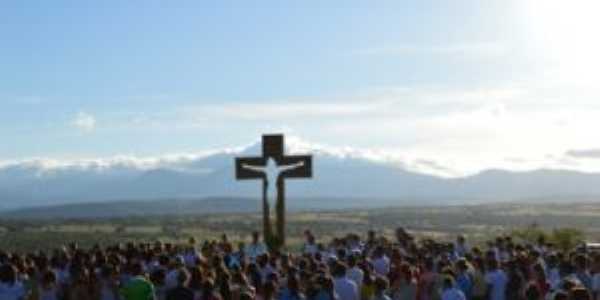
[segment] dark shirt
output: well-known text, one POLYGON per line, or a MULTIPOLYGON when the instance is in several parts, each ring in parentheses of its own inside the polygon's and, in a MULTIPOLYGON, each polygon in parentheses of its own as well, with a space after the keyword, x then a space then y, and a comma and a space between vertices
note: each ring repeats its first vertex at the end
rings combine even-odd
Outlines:
POLYGON ((180 286, 172 289, 167 292, 166 297, 167 300, 194 300, 194 291, 188 288, 180 286))

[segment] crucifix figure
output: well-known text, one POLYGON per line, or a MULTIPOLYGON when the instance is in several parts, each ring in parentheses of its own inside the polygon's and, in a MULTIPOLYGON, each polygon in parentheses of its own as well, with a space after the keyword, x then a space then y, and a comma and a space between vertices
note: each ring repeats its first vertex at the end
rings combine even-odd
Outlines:
POLYGON ((285 179, 290 178, 307 178, 312 177, 312 160, 311 156, 286 156, 284 150, 284 139, 283 135, 264 135, 262 139, 263 157, 249 157, 236 159, 236 178, 241 180, 250 179, 263 179, 263 224, 264 238, 270 248, 275 249, 285 245, 285 179), (276 212, 276 229, 277 235, 273 233, 271 223, 270 210, 274 204, 276 212))

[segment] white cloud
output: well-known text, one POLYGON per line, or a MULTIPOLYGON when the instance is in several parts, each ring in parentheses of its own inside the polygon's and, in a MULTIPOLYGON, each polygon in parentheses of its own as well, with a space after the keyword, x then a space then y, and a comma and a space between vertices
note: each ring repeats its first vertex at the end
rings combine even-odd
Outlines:
MULTIPOLYGON (((327 150, 351 156, 360 148, 360 154, 376 160, 447 176, 470 174, 489 168, 501 168, 518 170, 541 168, 567 168, 588 171, 600 170, 600 164, 577 163, 581 157, 569 157, 564 153, 571 149, 600 149, 600 140, 595 138, 593 129, 600 127, 600 104, 596 100, 600 94, 593 89, 579 90, 568 85, 550 84, 546 82, 523 81, 510 84, 470 88, 421 86, 411 88, 399 87, 386 87, 337 95, 239 103, 210 103, 205 105, 173 107, 157 111, 137 110, 128 114, 113 115, 103 128, 119 134, 130 131, 140 135, 159 132, 167 136, 176 136, 194 138, 199 136, 224 137, 229 145, 257 137, 262 133, 282 130, 312 141, 328 143, 327 150), (512 161, 506 157, 520 158, 512 161)), ((83 114, 77 118, 83 120, 80 125, 93 131, 95 120, 83 114)))
POLYGON ((96 122, 96 118, 92 115, 88 113, 84 112, 79 112, 74 118, 71 122, 71 125, 85 132, 91 132, 95 130, 97 121, 96 122))
POLYGON ((566 156, 574 158, 583 159, 599 159, 600 157, 600 150, 599 148, 595 148, 593 149, 578 149, 568 150, 565 154, 566 156))
MULTIPOLYGON (((59 159, 42 157, 12 161, 0 162, 0 172, 4 169, 16 169, 29 170, 38 177, 47 176, 60 172, 81 171, 93 172, 144 171, 159 169, 177 170, 184 172, 204 173, 214 171, 209 169, 198 169, 196 162, 213 155, 229 154, 233 156, 243 154, 260 155, 259 139, 248 145, 225 149, 201 151, 193 153, 171 153, 153 156, 119 155, 108 157, 59 159)), ((286 153, 291 154, 311 154, 317 157, 323 158, 344 160, 349 159, 357 159, 400 168, 421 173, 445 177, 453 177, 463 175, 431 159, 405 157, 397 153, 378 149, 358 148, 347 146, 332 146, 308 141, 294 135, 286 135, 286 153)), ((224 158, 225 163, 228 158, 224 158)))

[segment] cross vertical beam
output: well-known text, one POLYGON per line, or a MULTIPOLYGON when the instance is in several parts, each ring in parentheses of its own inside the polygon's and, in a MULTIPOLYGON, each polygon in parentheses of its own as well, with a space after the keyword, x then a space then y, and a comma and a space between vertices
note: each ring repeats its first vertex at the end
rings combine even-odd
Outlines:
POLYGON ((263 231, 265 240, 271 249, 276 249, 285 245, 285 227, 286 221, 285 212, 286 208, 285 197, 285 178, 308 178, 312 177, 312 157, 308 155, 300 156, 286 156, 284 146, 284 136, 280 134, 275 135, 263 135, 262 140, 262 146, 263 154, 259 157, 250 157, 236 158, 236 179, 241 180, 262 179, 263 185, 263 231), (277 188, 275 209, 276 211, 276 234, 273 233, 270 215, 270 206, 268 202, 268 188, 277 188), (269 173, 276 172, 276 174, 269 173))

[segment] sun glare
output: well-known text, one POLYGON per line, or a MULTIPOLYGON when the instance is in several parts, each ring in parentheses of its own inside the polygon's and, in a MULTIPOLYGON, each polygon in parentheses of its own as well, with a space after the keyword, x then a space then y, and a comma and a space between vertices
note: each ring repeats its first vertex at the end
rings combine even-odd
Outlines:
POLYGON ((536 55, 541 56, 556 66, 564 79, 580 82, 588 82, 594 80, 596 71, 600 65, 600 1, 592 0, 576 0, 572 1, 560 0, 531 0, 522 2, 526 5, 526 22, 531 30, 531 39, 536 45, 536 55))

